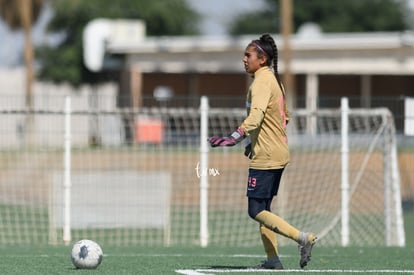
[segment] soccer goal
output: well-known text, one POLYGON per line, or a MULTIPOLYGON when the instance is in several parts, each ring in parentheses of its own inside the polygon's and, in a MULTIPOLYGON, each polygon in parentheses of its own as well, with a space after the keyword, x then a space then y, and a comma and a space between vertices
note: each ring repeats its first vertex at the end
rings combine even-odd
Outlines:
MULTIPOLYGON (((286 170, 282 182, 281 189, 273 204, 273 211, 301 230, 311 231, 318 234, 320 245, 364 246, 370 245, 405 246, 405 238, 402 214, 396 138, 393 117, 389 110, 384 108, 374 109, 349 109, 348 101, 345 97, 341 102, 341 107, 336 109, 319 109, 313 112, 302 109, 293 110, 288 127, 288 132, 291 155, 291 161, 286 170)), ((245 114, 227 110, 211 109, 208 113, 210 134, 228 133, 231 129, 222 129, 237 121, 245 114)), ((212 210, 220 199, 210 195, 211 201, 202 208, 202 218, 210 214, 214 216, 207 219, 217 223, 220 218, 223 226, 233 219, 234 223, 227 226, 239 232, 237 236, 249 236, 246 227, 230 215, 226 217, 215 217, 219 214, 212 210)), ((220 154, 209 152, 210 163, 219 163, 223 170, 231 168, 215 158, 227 158, 232 149, 224 148, 220 154)), ((243 189, 243 184, 246 180, 240 166, 237 164, 238 174, 243 176, 237 179, 239 189, 243 189)), ((210 189, 232 184, 233 178, 219 184, 210 183, 210 189)), ((207 233, 211 226, 201 230, 201 244, 206 243, 207 233)), ((206 192, 207 183, 201 182, 201 193, 206 192)), ((205 147, 205 137, 201 137, 201 148, 205 147)), ((234 192, 228 191, 227 197, 234 197, 234 192)), ((289 244, 282 238, 280 244, 289 244)), ((236 122, 230 128, 238 127, 236 122)), ((224 163, 232 163, 227 159, 224 163)), ((250 236, 255 236, 253 231, 250 236)))
POLYGON ((397 149, 394 123, 392 114, 386 108, 372 109, 350 109, 346 97, 341 100, 341 108, 336 110, 317 110, 315 114, 299 109, 294 116, 294 125, 291 142, 292 163, 287 172, 280 207, 285 210, 288 217, 298 217, 301 228, 311 228, 320 235, 321 242, 328 244, 355 245, 370 245, 405 246, 405 238, 402 215, 397 149))
MULTIPOLYGON (((245 144, 223 148, 208 148, 206 136, 230 134, 246 117, 245 109, 215 108, 213 100, 202 97, 201 102, 184 108, 167 106, 133 109, 119 109, 116 105, 116 96, 100 94, 93 108, 86 106, 87 100, 80 95, 71 97, 70 109, 64 111, 68 98, 63 96, 50 96, 44 101, 38 98, 32 110, 24 109, 24 101, 9 100, 11 103, 0 108, 0 244, 61 244, 83 239, 92 239, 103 245, 183 245, 256 246, 261 243, 258 225, 247 216, 246 182, 249 161, 243 154, 245 144)), ((338 109, 292 110, 288 129, 291 159, 283 177, 280 191, 273 205, 273 211, 300 229, 317 233, 320 240, 319 245, 379 246, 404 246, 405 242, 402 216, 395 132, 392 114, 386 109, 351 109, 344 103, 341 109, 338 101, 338 109)), ((292 245, 290 241, 280 238, 280 245, 292 245)))

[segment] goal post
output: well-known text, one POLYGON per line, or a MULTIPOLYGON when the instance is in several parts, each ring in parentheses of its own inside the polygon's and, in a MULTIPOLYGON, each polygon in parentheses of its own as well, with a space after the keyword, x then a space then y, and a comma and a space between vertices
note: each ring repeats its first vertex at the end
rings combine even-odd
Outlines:
POLYGON ((208 125, 209 103, 207 96, 202 96, 200 102, 200 169, 201 173, 199 173, 200 181, 200 244, 203 248, 208 245, 208 172, 208 152, 209 152, 207 139, 208 137, 208 125))
POLYGON ((65 245, 69 245, 71 241, 71 187, 72 183, 71 178, 71 126, 71 113, 72 109, 71 104, 71 98, 66 95, 64 105, 65 103, 64 116, 64 145, 63 174, 63 187, 64 191, 63 204, 63 241, 65 245))
MULTIPOLYGON (((375 145, 379 137, 383 136, 384 151, 383 152, 384 203, 385 229, 385 244, 388 246, 394 245, 399 246, 405 246, 405 236, 403 223, 401 198, 400 189, 400 181, 398 167, 397 146, 395 136, 395 129, 392 114, 386 109, 378 109, 378 113, 382 119, 382 126, 379 128, 378 133, 372 141, 371 145, 375 145), (395 241, 392 239, 394 234, 396 237, 395 241)), ((350 190, 349 175, 349 127, 350 111, 348 98, 341 98, 341 203, 341 240, 342 246, 348 246, 350 239, 350 226, 349 222, 350 210, 350 191, 354 192, 356 187, 350 190)), ((353 115, 367 116, 374 115, 375 111, 369 110, 354 110, 353 115)), ((357 179, 362 174, 358 173, 357 179)))
POLYGON ((341 226, 341 238, 342 246, 349 246, 349 182, 349 176, 348 172, 349 166, 349 141, 348 137, 349 133, 349 126, 348 122, 349 118, 349 107, 348 98, 341 98, 341 226))
MULTIPOLYGON (((387 147, 386 156, 384 159, 390 159, 391 161, 383 164, 390 166, 387 170, 391 172, 391 175, 387 174, 385 175, 390 183, 389 183, 387 187, 391 189, 390 193, 389 204, 394 204, 394 207, 386 207, 385 210, 392 213, 384 213, 388 217, 386 225, 387 229, 386 244, 390 246, 395 244, 401 247, 405 246, 406 241, 405 239, 405 235, 401 195, 400 184, 399 165, 396 135, 393 118, 391 114, 386 117, 393 126, 388 128, 388 143, 391 145, 387 147), (394 229, 397 237, 396 241, 393 240, 393 235, 394 229), (395 215, 396 219, 394 221, 391 217, 395 215), (396 211, 393 215, 392 211, 396 211)), ((385 192, 387 196, 389 192, 385 192)))

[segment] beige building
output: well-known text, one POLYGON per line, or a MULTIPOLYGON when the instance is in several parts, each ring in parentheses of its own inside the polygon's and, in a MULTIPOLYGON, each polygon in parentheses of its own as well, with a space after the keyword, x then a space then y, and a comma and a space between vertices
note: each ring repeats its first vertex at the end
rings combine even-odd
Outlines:
MULTIPOLYGON (((294 75, 294 89, 288 92, 291 96, 293 106, 310 108, 339 106, 339 97, 349 96, 351 107, 368 107, 385 106, 392 110, 396 118, 397 129, 402 130, 404 122, 404 97, 414 97, 414 32, 347 33, 321 33, 316 25, 305 26, 292 36, 290 41, 292 57, 289 68, 294 75)), ((152 104, 154 96, 164 97, 175 96, 189 98, 187 104, 194 104, 190 97, 203 95, 216 96, 230 96, 233 100, 212 102, 217 105, 223 104, 236 107, 243 107, 243 98, 250 82, 250 76, 246 75, 241 61, 245 47, 252 39, 257 39, 259 35, 253 35, 234 37, 229 36, 161 37, 145 37, 145 25, 141 22, 129 23, 128 34, 119 24, 107 21, 107 25, 98 28, 107 30, 113 25, 117 25, 99 39, 94 39, 95 44, 101 41, 103 52, 100 57, 94 57, 99 63, 92 69, 98 71, 104 69, 106 63, 112 59, 122 60, 122 76, 121 93, 133 96, 131 101, 135 106, 152 104)), ((281 35, 274 34, 279 50, 279 71, 283 76, 286 66, 284 60, 285 48, 281 35)))

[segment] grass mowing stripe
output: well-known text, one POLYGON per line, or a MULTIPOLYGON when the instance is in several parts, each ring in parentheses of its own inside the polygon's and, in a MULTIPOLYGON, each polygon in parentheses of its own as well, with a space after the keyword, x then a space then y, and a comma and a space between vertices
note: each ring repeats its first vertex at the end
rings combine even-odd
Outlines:
POLYGON ((261 269, 194 269, 196 270, 190 269, 180 269, 175 271, 177 273, 187 275, 215 275, 210 272, 219 273, 249 273, 253 272, 258 273, 265 273, 263 272, 270 273, 326 273, 330 274, 339 273, 339 274, 344 273, 365 273, 363 274, 369 273, 380 274, 382 273, 387 274, 414 274, 414 270, 337 270, 333 269, 323 270, 314 270, 292 269, 277 270, 261 269))
MULTIPOLYGON (((188 254, 164 254, 160 253, 162 254, 104 254, 104 256, 117 257, 188 257, 188 254)), ((232 255, 226 254, 200 254, 197 256, 202 257, 214 257, 214 258, 218 257, 223 258, 223 257, 232 258, 264 258, 266 257, 262 254, 236 254, 232 255)), ((281 258, 294 257, 300 257, 297 255, 280 255, 279 257, 281 258)))

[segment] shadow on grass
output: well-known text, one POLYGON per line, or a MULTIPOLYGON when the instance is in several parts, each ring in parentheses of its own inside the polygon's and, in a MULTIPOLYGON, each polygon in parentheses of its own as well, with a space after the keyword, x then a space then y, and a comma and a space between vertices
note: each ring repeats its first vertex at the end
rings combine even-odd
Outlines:
POLYGON ((251 269, 255 267, 253 266, 248 266, 232 265, 212 265, 214 266, 209 266, 206 268, 213 269, 225 269, 230 270, 235 269, 233 270, 251 269))

